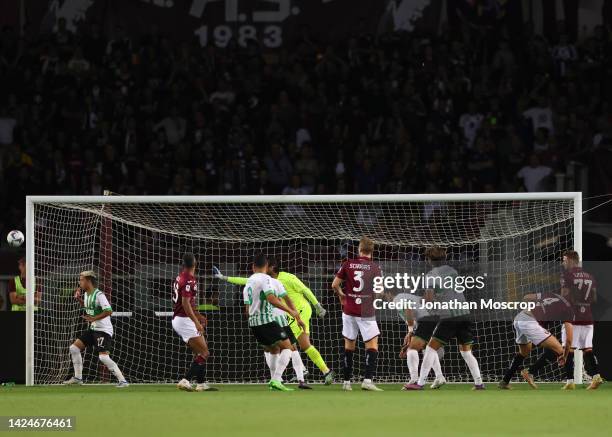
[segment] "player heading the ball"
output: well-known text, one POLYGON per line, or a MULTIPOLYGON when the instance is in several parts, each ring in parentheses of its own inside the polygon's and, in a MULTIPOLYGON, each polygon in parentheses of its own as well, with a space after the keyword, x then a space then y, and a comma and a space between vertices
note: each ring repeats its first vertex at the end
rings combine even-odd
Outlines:
POLYGON ((342 334, 344 338, 343 372, 344 376, 343 390, 352 391, 351 380, 353 368, 353 359, 358 334, 361 334, 366 349, 365 372, 364 379, 361 386, 363 390, 374 391, 383 391, 372 382, 375 374, 378 354, 378 339, 380 332, 376 321, 373 303, 373 282, 375 277, 382 276, 381 268, 372 260, 374 249, 374 242, 369 238, 364 236, 360 239, 357 258, 345 260, 333 280, 331 287, 339 298, 343 308, 342 320, 343 324, 342 334))

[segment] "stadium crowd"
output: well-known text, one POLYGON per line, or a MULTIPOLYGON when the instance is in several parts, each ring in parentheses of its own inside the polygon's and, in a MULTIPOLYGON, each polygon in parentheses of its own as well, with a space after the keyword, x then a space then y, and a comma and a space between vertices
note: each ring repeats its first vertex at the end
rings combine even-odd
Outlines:
POLYGON ((356 35, 339 44, 325 44, 303 27, 300 37, 279 52, 266 53, 254 41, 242 48, 231 42, 226 48, 200 47, 196 40, 177 43, 157 34, 130 37, 120 26, 105 35, 98 23, 82 23, 74 34, 60 18, 55 32, 26 40, 7 26, 0 35, 0 204, 7 206, 0 218, 0 231, 23 227, 25 194, 101 194, 104 189, 123 194, 216 194, 389 193, 542 190, 551 187, 552 175, 572 160, 590 164, 595 151, 612 148, 610 73, 611 42, 604 26, 571 42, 560 24, 554 41, 534 34, 527 25, 523 31, 510 34, 502 28, 483 36, 477 29, 443 30, 437 36, 412 34, 356 35))

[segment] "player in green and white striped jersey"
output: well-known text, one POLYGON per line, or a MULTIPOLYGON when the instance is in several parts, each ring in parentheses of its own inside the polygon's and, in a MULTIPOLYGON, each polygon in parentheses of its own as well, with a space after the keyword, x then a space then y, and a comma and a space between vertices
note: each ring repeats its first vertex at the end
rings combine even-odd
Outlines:
MULTIPOLYGON (((304 372, 305 367, 301 359, 299 352, 295 346, 298 341, 295 336, 292 330, 286 313, 281 309, 274 307, 273 310, 274 314, 282 317, 287 321, 283 329, 286 333, 291 344, 291 363, 292 363, 299 389, 310 389, 312 388, 305 383, 304 372)), ((268 258, 269 264, 268 269, 268 273, 270 276, 270 281, 278 296, 286 296, 295 307, 295 304, 289 296, 288 292, 280 281, 272 276, 271 265, 274 262, 272 258, 268 258)), ((264 356, 267 364, 270 369, 272 377, 274 374, 275 368, 278 355, 272 355, 271 353, 264 351, 264 356)), ((299 311, 296 306, 296 311, 299 311)))
POLYGON ((283 327, 287 325, 287 317, 275 313, 274 308, 277 308, 294 317, 299 325, 304 328, 304 324, 290 299, 288 298, 284 289, 279 291, 272 284, 270 276, 267 274, 268 260, 263 254, 257 254, 254 258, 252 267, 253 273, 248 279, 244 289, 243 294, 249 325, 255 337, 265 350, 273 355, 274 369, 269 385, 270 389, 282 391, 293 391, 282 384, 282 375, 291 358, 291 344, 283 327))
POLYGON ((115 375, 118 381, 117 387, 122 388, 129 386, 117 364, 111 359, 109 354, 112 342, 113 328, 110 317, 113 311, 111 306, 104 293, 96 287, 97 277, 93 271, 85 271, 80 273, 79 286, 75 292, 74 297, 83 305, 86 314, 82 317, 91 324, 88 329, 82 332, 69 349, 74 369, 74 376, 63 384, 83 384, 82 375, 83 363, 81 351, 88 347, 93 347, 102 363, 115 375))
MULTIPOLYGON (((289 327, 299 346, 319 369, 323 373, 325 384, 328 385, 332 383, 335 375, 333 371, 330 370, 319 352, 310 340, 310 319, 314 308, 318 317, 324 318, 327 312, 318 301, 313 292, 294 274, 284 271, 280 271, 279 264, 275 258, 269 257, 268 273, 273 279, 277 279, 284 287, 289 297, 298 311, 306 329, 302 329, 290 316, 288 319, 289 327)), ((237 285, 245 285, 248 278, 227 276, 222 274, 218 267, 213 266, 213 276, 218 279, 237 285)), ((292 355, 292 362, 297 360, 301 361, 299 350, 295 350, 292 355)), ((306 368, 303 375, 307 374, 306 368)))

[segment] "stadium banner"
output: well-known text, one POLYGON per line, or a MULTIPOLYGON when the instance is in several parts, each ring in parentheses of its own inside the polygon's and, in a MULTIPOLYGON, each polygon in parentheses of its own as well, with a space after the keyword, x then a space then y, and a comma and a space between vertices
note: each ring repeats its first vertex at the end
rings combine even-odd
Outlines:
POLYGON ((129 35, 145 35, 158 32, 171 38, 185 40, 196 38, 202 46, 214 45, 222 48, 233 40, 244 47, 249 39, 258 40, 263 47, 271 49, 289 45, 302 35, 304 28, 308 27, 310 36, 319 40, 336 41, 341 40, 352 34, 378 34, 396 31, 436 31, 442 18, 445 2, 441 0, 387 0, 381 1, 359 0, 185 0, 50 0, 46 2, 28 2, 26 12, 31 23, 40 23, 36 30, 41 33, 47 33, 53 30, 60 18, 65 19, 68 30, 75 31, 81 21, 95 21, 103 25, 110 35, 120 27, 129 35))
POLYGON ((225 46, 232 41, 244 46, 249 39, 257 40, 263 47, 271 49, 290 46, 303 35, 304 29, 308 28, 310 37, 319 41, 342 41, 351 35, 364 34, 378 35, 398 31, 422 33, 435 33, 446 26, 456 30, 466 24, 473 31, 480 32, 497 31, 503 23, 520 27, 528 18, 533 22, 536 32, 553 38, 556 34, 556 22, 566 21, 566 28, 572 38, 577 37, 578 28, 592 28, 601 22, 592 20, 592 16, 598 17, 602 7, 601 2, 592 2, 587 6, 579 8, 576 0, 564 0, 562 6, 551 3, 544 8, 527 7, 525 2, 500 0, 383 0, 379 1, 363 0, 96 0, 52 0, 32 2, 0 0, 0 25, 20 29, 29 37, 54 31, 59 19, 65 19, 67 28, 74 33, 81 22, 96 22, 102 25, 111 37, 116 36, 119 27, 129 35, 145 35, 158 32, 174 40, 188 40, 195 37, 202 46, 225 46))

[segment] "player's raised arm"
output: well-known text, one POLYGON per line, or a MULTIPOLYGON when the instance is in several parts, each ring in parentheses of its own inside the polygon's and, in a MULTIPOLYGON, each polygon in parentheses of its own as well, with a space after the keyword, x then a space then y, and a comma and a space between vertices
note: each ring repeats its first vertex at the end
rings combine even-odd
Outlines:
POLYGON ((78 301, 82 307, 83 306, 84 306, 83 294, 84 294, 83 290, 79 287, 81 286, 77 286, 75 290, 73 295, 74 299, 78 301))
POLYGON ((326 311, 319 302, 314 294, 309 287, 304 284, 296 275, 291 274, 288 278, 292 285, 294 289, 299 290, 300 294, 302 294, 315 309, 318 316, 325 317, 326 311))
POLYGON ((248 278, 242 277, 230 277, 223 275, 218 267, 214 266, 212 267, 213 271, 213 276, 218 279, 221 280, 226 281, 229 283, 236 285, 246 285, 248 280, 248 278))

